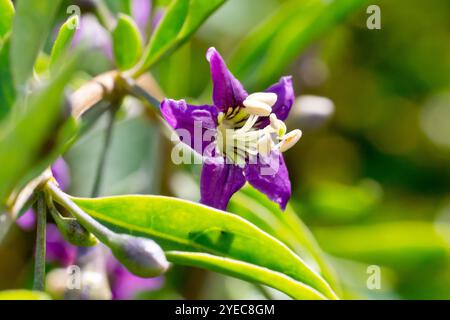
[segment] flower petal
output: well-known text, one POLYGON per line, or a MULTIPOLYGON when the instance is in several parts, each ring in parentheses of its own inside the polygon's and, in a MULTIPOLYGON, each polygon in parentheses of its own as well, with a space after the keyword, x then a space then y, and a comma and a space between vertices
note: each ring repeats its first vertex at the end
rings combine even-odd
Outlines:
POLYGON ((233 75, 229 70, 220 54, 219 54, 215 48, 210 48, 207 53, 207 59, 210 63, 211 73, 213 84, 213 100, 218 109, 225 112, 229 107, 233 108, 241 105, 248 95, 242 85, 233 75))
MULTIPOLYGON (((266 90, 266 92, 271 92, 277 94, 277 99, 276 103, 272 107, 272 112, 275 113, 278 119, 284 121, 286 120, 293 105, 295 101, 295 95, 292 82, 292 77, 288 76, 289 77, 282 77, 279 82, 273 85, 266 90)), ((268 118, 263 118, 258 123, 258 128, 263 128, 271 122, 268 118)))
POLYGON ((215 133, 217 122, 218 110, 213 106, 205 105, 197 106, 189 105, 183 100, 176 101, 169 99, 164 99, 161 104, 161 113, 170 126, 175 129, 183 142, 202 155, 206 146, 212 142, 211 140, 215 133))
POLYGON ((63 158, 59 157, 53 164, 51 167, 51 170, 54 177, 58 183, 60 188, 64 191, 68 191, 67 190, 70 184, 70 175, 69 168, 67 164, 63 159, 63 158))
POLYGON ((201 198, 200 202, 206 205, 222 210, 226 210, 229 201, 232 195, 240 189, 246 182, 243 171, 240 167, 230 164, 225 163, 224 157, 208 158, 204 163, 201 178, 201 198))
POLYGON ((288 171, 285 163, 282 154, 278 152, 273 152, 266 157, 259 157, 257 164, 248 164, 245 169, 244 173, 247 180, 251 185, 269 197, 269 199, 279 204, 281 209, 285 210, 287 203, 291 196, 291 184, 289 178, 288 171))

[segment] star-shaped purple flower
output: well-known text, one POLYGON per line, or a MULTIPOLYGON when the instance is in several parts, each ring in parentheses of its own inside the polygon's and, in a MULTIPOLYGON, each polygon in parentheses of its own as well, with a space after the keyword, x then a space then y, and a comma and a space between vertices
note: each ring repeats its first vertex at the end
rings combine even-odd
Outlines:
POLYGON ((183 100, 176 101, 166 98, 161 104, 161 112, 168 123, 178 134, 181 140, 203 156, 204 164, 201 176, 201 203, 220 209, 225 210, 232 195, 248 182, 275 202, 284 210, 291 195, 291 185, 282 153, 294 145, 301 138, 301 131, 297 129, 286 134, 286 127, 284 123, 295 100, 291 77, 282 77, 279 81, 264 92, 248 94, 240 83, 232 74, 215 48, 210 48, 207 53, 207 59, 210 64, 213 86, 213 105, 203 105, 197 106, 188 104, 183 100))

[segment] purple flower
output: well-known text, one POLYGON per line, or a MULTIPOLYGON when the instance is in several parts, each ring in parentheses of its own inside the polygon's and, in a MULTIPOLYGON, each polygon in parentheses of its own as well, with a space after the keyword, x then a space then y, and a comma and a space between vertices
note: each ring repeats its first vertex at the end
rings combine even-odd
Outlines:
POLYGON ((215 48, 210 48, 207 53, 207 59, 210 64, 213 86, 213 105, 190 106, 183 100, 176 101, 166 98, 161 104, 161 112, 170 126, 176 130, 181 140, 203 156, 204 164, 201 176, 201 203, 220 209, 225 210, 232 195, 236 192, 247 182, 265 194, 284 210, 291 195, 291 185, 282 153, 294 145, 301 138, 301 133, 298 129, 286 134, 286 126, 283 121, 287 118, 295 98, 291 77, 283 77, 275 84, 265 91, 249 95, 241 84, 232 74, 215 48))

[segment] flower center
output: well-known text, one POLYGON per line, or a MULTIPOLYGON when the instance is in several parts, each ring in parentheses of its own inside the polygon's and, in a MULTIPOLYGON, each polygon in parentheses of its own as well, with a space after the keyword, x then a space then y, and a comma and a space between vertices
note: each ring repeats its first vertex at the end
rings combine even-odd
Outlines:
POLYGON ((273 151, 278 150, 283 152, 289 149, 300 139, 302 132, 297 129, 286 134, 286 126, 284 122, 278 119, 272 111, 272 107, 278 98, 274 93, 256 93, 247 97, 242 106, 228 109, 226 113, 222 112, 218 115, 217 144, 220 153, 232 163, 240 166, 244 166, 250 158, 256 158, 257 155, 267 156, 273 151), (271 123, 263 128, 259 128, 257 124, 261 117, 269 117, 271 123))

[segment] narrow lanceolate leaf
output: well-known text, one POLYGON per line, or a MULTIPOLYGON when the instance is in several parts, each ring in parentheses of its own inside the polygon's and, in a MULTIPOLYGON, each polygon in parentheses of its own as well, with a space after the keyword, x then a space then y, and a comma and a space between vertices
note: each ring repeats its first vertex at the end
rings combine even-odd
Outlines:
POLYGON ((116 65, 122 70, 126 70, 132 68, 138 61, 142 53, 142 39, 138 27, 132 18, 123 14, 119 14, 117 25, 112 34, 113 40, 113 48, 116 65))
POLYGON ((75 126, 73 119, 67 116, 69 111, 65 109, 63 95, 64 89, 75 69, 77 61, 73 58, 68 60, 65 67, 60 70, 51 80, 51 81, 27 98, 27 106, 23 108, 24 112, 18 114, 11 112, 0 125, 0 208, 5 199, 14 188, 22 186, 26 183, 40 174, 48 166, 53 162, 65 143, 74 134, 75 126))
POLYGON ((247 184, 241 191, 234 195, 230 203, 230 212, 233 212, 246 219, 284 243, 307 262, 316 267, 324 278, 332 287, 337 293, 340 289, 339 284, 334 271, 326 260, 323 253, 309 229, 304 224, 293 210, 291 206, 288 205, 284 213, 278 205, 271 201, 264 195, 252 187, 247 184))
POLYGON ((330 286, 299 257, 286 246, 276 239, 242 218, 232 214, 194 203, 178 199, 158 196, 122 196, 98 199, 73 199, 79 206, 93 217, 116 231, 150 238, 155 240, 166 250, 173 250, 206 253, 248 263, 276 272, 281 273, 318 291, 328 298, 336 297, 330 286))
POLYGON ((11 290, 7 291, 0 291, 0 300, 50 300, 49 296, 43 292, 36 291, 22 290, 11 290))
POLYGON ((72 16, 62 25, 58 33, 58 35, 53 46, 50 59, 50 68, 54 68, 56 64, 59 60, 63 54, 69 50, 76 32, 77 30, 76 26, 78 25, 79 21, 78 16, 72 16))
POLYGON ((148 46, 144 55, 142 63, 138 71, 138 75, 143 72, 154 64, 165 55, 177 48, 187 40, 215 10, 216 10, 227 0, 173 0, 167 10, 163 19, 156 30, 148 46))
POLYGON ((14 90, 12 75, 10 67, 10 57, 9 53, 10 45, 10 36, 8 35, 2 40, 0 40, 0 121, 9 113, 14 102, 15 98, 15 88, 14 90))
POLYGON ((236 260, 203 253, 199 253, 175 251, 170 251, 166 252, 167 259, 172 263, 181 265, 199 267, 231 276, 255 283, 263 284, 279 290, 285 293, 295 299, 304 299, 309 300, 326 299, 323 295, 314 289, 285 275, 259 266, 236 260))
POLYGON ((51 28, 54 18, 62 0, 22 0, 17 2, 16 14, 14 18, 11 48, 11 65, 16 89, 20 91, 24 91, 27 80, 32 75, 34 64, 51 28))
POLYGON ((362 6, 368 0, 351 0, 339 1, 307 0, 303 1, 291 0, 285 2, 280 8, 254 31, 244 38, 232 57, 230 65, 238 77, 248 84, 249 89, 268 85, 279 78, 279 76, 308 45, 322 34, 343 20, 351 13, 362 6))
POLYGON ((0 41, 11 31, 14 13, 14 8, 12 3, 11 0, 0 0, 0 41))

